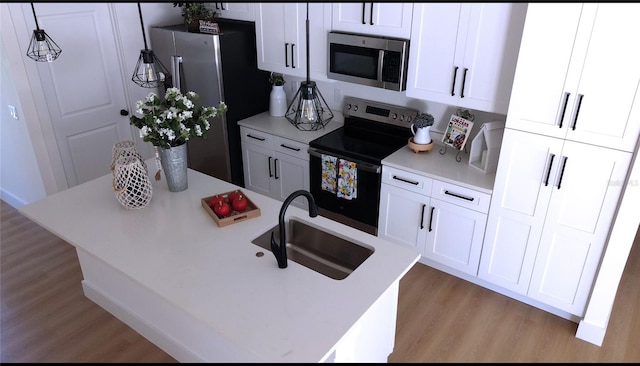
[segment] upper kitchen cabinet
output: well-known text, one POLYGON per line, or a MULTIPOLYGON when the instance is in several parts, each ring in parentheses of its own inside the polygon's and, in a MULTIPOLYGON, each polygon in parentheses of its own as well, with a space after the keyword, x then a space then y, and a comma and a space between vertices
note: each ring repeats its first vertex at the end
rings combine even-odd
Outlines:
POLYGON ((408 39, 411 35, 411 28, 413 3, 372 3, 358 2, 356 3, 334 3, 332 13, 332 31, 338 31, 377 35, 408 39))
POLYGON ((215 10, 218 17, 232 19, 248 21, 255 21, 255 10, 254 12, 255 3, 224 2, 217 2, 213 3, 209 3, 209 7, 215 10))
MULTIPOLYGON (((307 69, 306 46, 306 33, 307 3, 261 3, 255 4, 256 16, 256 39, 258 68, 262 70, 276 72, 299 77, 306 77, 307 69)), ((309 68, 310 76, 314 79, 326 80, 327 44, 327 33, 330 29, 331 21, 331 3, 308 3, 309 29, 309 41, 311 46, 309 50, 310 62, 309 68)))
POLYGON ((509 102, 527 8, 527 3, 416 3, 414 7, 406 95, 410 97, 494 113, 506 114, 509 107, 509 102))
POLYGON ((640 36, 640 23, 636 20, 640 11, 640 4, 601 3, 549 4, 530 4, 514 81, 507 127, 632 152, 635 148, 640 130, 640 108, 637 103, 640 80, 640 48, 635 46, 640 36))

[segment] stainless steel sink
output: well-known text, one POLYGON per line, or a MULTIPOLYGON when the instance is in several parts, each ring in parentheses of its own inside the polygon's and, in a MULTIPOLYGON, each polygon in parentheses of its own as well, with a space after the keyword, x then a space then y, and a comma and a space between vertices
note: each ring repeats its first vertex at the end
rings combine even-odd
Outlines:
MULTIPOLYGON (((375 250, 350 241, 291 217, 286 224, 286 234, 287 240, 286 247, 288 259, 324 275, 337 280, 344 279, 366 260, 375 250)), ((271 233, 274 233, 275 238, 279 243, 279 228, 276 224, 274 227, 255 238, 252 243, 270 251, 271 233)))

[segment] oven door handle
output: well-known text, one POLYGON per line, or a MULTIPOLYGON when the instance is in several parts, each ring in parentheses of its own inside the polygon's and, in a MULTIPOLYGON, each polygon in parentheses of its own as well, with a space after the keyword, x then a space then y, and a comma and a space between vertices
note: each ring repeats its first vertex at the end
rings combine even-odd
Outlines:
POLYGON ((323 154, 325 155, 334 156, 356 163, 358 169, 365 171, 373 172, 377 174, 381 174, 381 166, 379 165, 369 163, 344 157, 339 156, 333 153, 327 152, 316 148, 308 147, 308 153, 313 156, 319 157, 321 158, 323 154))

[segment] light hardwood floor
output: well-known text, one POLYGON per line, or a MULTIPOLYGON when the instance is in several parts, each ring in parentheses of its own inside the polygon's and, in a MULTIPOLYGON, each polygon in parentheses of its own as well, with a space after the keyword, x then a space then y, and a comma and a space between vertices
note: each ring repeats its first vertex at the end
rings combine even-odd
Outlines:
MULTIPOLYGON (((577 324, 423 265, 416 264, 401 281, 396 344, 389 362, 640 362, 640 233, 636 239, 619 288, 612 315, 602 347, 575 338, 577 324)), ((168 363, 177 361, 84 296, 81 286, 82 275, 74 248, 70 245, 26 218, 5 202, 1 202, 0 263, 1 310, 0 333, 0 362, 131 363, 168 363)))

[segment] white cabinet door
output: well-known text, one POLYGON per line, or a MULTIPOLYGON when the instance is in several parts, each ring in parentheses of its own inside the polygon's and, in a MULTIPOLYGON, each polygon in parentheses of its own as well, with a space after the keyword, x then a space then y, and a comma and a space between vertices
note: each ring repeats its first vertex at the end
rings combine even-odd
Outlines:
POLYGON ((243 163, 243 169, 245 180, 245 187, 251 190, 268 196, 272 196, 271 183, 274 175, 272 157, 273 152, 270 148, 249 143, 242 141, 243 163))
POLYGON ((465 4, 423 3, 414 5, 407 87, 407 96, 484 111, 506 114, 508 108, 511 89, 525 16, 528 4, 512 3, 465 4))
MULTIPOLYGON (((306 77, 307 73, 306 42, 306 27, 307 3, 258 3, 256 7, 256 37, 257 59, 258 68, 262 70, 277 72, 293 76, 306 77)), ((326 80, 327 44, 327 33, 330 28, 331 20, 330 15, 331 3, 309 3, 309 56, 310 76, 315 80, 326 80)))
POLYGON ((635 20, 640 11, 640 4, 535 4, 529 6, 514 82, 507 127, 628 151, 634 151, 640 130, 640 109, 637 105, 637 92, 640 86, 640 69, 636 66, 640 55, 640 47, 628 47, 640 38, 640 23, 635 20))
POLYGON ((487 215, 482 213, 464 208, 432 198, 430 202, 431 206, 427 215, 427 239, 425 249, 423 253, 425 257, 476 277, 481 253, 487 215))
POLYGON ((378 230, 379 237, 417 249, 422 253, 424 252, 424 247, 427 231, 427 223, 424 221, 429 219, 430 201, 429 197, 387 184, 382 184, 380 200, 380 204, 378 230))
POLYGON ((632 154, 627 152, 585 144, 567 141, 563 147, 558 174, 553 179, 553 190, 542 233, 528 292, 528 296, 578 316, 582 316, 599 264, 627 172, 632 154))
POLYGON ((248 21, 255 21, 255 12, 254 8, 256 4, 254 3, 226 2, 216 2, 214 3, 210 3, 209 7, 215 10, 220 18, 224 18, 248 21))
MULTIPOLYGON (((309 180, 309 166, 308 145, 275 136, 241 126, 241 134, 243 161, 243 168, 246 188, 273 198, 283 201, 294 191, 303 189, 308 191, 310 187, 309 180)), ((308 202, 302 197, 298 197, 291 204, 308 210, 308 202)))
POLYGON ((508 129, 505 128, 488 218, 478 277, 520 294, 526 294, 553 186, 553 179, 556 175, 562 150, 563 140, 508 129))
POLYGON ((409 39, 411 35, 411 27, 413 3, 375 3, 363 2, 361 3, 337 3, 333 4, 332 29, 336 31, 350 32, 375 35, 398 38, 409 39))

